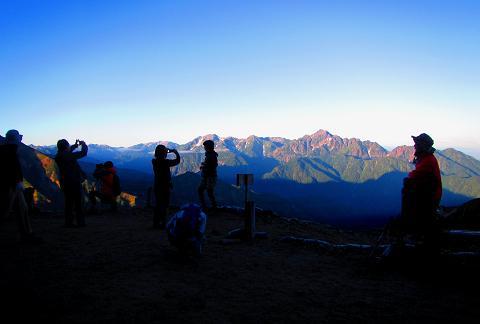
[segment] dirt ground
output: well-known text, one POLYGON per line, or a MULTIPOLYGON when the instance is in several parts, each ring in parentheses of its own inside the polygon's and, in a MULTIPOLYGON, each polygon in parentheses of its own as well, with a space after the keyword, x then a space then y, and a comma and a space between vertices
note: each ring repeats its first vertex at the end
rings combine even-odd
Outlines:
POLYGON ((327 250, 282 242, 280 238, 287 235, 320 239, 338 243, 373 243, 376 233, 345 231, 324 225, 306 224, 274 217, 260 217, 257 223, 258 230, 269 232, 267 239, 239 243, 225 244, 222 240, 228 231, 242 225, 241 217, 229 212, 216 212, 209 215, 207 226, 207 240, 202 257, 187 257, 179 255, 169 244, 164 231, 151 229, 151 212, 147 210, 122 210, 117 214, 104 213, 87 217, 86 228, 63 228, 63 216, 50 214, 33 217, 33 226, 36 234, 44 239, 44 244, 31 246, 19 243, 15 223, 11 218, 1 223, 0 230, 2 317, 14 316, 15 322, 31 320, 53 323, 156 323, 179 322, 214 323, 281 323, 304 322, 395 323, 476 322, 480 319, 478 269, 470 265, 415 263, 406 266, 401 270, 378 265, 368 259, 368 252, 327 250))

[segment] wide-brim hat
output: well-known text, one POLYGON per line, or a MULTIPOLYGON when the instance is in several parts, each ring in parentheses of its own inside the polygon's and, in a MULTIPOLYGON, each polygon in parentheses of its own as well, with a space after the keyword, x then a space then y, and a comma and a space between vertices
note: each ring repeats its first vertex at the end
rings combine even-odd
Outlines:
POLYGON ((433 146, 434 142, 432 138, 427 134, 425 133, 423 133, 417 136, 411 136, 415 144, 420 144, 429 147, 433 146))

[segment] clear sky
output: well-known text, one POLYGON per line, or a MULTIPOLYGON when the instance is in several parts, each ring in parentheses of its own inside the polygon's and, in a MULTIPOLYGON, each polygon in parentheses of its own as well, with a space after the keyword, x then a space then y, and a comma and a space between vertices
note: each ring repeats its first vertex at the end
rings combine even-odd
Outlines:
POLYGON ((480 1, 401 0, 365 1, 278 0, 164 1, 96 1, 0 0, 0 132, 17 127, 24 135, 24 143, 54 144, 58 138, 79 139, 92 143, 126 146, 142 142, 170 140, 183 144, 199 135, 215 133, 221 136, 245 137, 251 135, 297 138, 322 128, 341 136, 372 140, 389 147, 411 143, 410 135, 426 131, 435 139, 437 148, 455 147, 480 158, 480 1))

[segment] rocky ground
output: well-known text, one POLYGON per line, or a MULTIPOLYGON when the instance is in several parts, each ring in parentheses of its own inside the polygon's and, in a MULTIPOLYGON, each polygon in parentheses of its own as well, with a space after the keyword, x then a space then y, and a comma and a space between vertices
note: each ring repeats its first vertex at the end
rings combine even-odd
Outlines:
POLYGON ((104 213, 87 217, 87 228, 63 228, 62 215, 46 214, 33 217, 33 226, 37 235, 43 238, 44 243, 39 245, 19 244, 14 220, 8 219, 1 223, 0 232, 2 317, 13 316, 16 322, 27 320, 46 321, 50 323, 155 323, 178 322, 233 323, 258 322, 330 322, 379 323, 478 322, 480 315, 478 268, 473 264, 443 260, 439 262, 411 262, 399 267, 379 265, 368 258, 368 251, 332 249, 282 242, 280 238, 290 235, 324 240, 335 243, 357 243, 372 244, 379 232, 345 231, 324 225, 304 223, 275 217, 259 217, 257 229, 269 232, 268 238, 250 243, 226 243, 222 241, 229 230, 242 225, 241 217, 231 212, 217 212, 209 214, 207 229, 207 240, 202 257, 187 257, 179 255, 169 244, 164 231, 151 229, 151 212, 147 210, 121 210, 118 214, 104 213))

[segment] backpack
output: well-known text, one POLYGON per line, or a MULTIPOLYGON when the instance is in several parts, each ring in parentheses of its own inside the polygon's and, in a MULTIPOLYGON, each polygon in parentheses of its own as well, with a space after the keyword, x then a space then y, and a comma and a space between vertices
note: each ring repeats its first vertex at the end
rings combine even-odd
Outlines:
POLYGON ((112 192, 114 196, 119 196, 121 193, 122 192, 120 184, 120 180, 117 174, 115 174, 114 173, 113 178, 112 192))
POLYGON ((202 236, 204 231, 204 225, 202 228, 202 223, 204 223, 206 219, 204 214, 198 206, 194 204, 189 205, 185 206, 180 211, 176 213, 167 226, 169 229, 169 234, 176 239, 179 240, 194 238, 198 238, 202 236))
POLYGON ((196 236, 198 228, 199 223, 198 214, 193 210, 187 209, 183 211, 183 217, 178 217, 176 224, 176 233, 178 237, 186 238, 190 238, 196 236))

